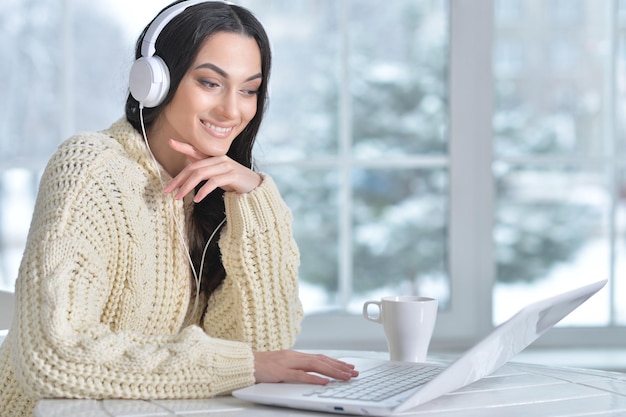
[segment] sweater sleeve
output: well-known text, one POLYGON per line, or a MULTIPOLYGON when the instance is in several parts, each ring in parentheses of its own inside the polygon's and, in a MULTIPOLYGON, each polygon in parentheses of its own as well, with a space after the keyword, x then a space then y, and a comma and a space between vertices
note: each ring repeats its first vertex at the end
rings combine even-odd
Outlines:
POLYGON ((292 216, 271 177, 264 174, 262 184, 250 193, 242 194, 231 192, 225 193, 227 225, 221 236, 219 243, 223 262, 227 274, 223 284, 212 294, 204 320, 205 331, 212 336, 245 342, 255 351, 264 351, 286 349, 293 345, 303 316, 301 304, 298 295, 298 283, 299 253, 292 235, 292 216))
MULTIPOLYGON (((119 213, 127 196, 114 185, 131 175, 122 165, 114 165, 120 156, 112 152, 106 169, 84 168, 82 159, 87 151, 78 146, 60 158, 53 158, 44 174, 27 244, 16 285, 18 311, 10 335, 12 365, 16 379, 29 397, 173 399, 178 398, 206 398, 254 383, 252 353, 250 347, 241 342, 222 340, 210 337, 198 326, 189 326, 179 333, 173 324, 171 332, 156 332, 147 330, 149 326, 116 328, 114 315, 129 314, 115 309, 121 298, 142 296, 142 286, 157 285, 156 276, 142 274, 140 249, 144 244, 132 233, 135 220, 130 212, 119 213), (143 276, 142 281, 130 278, 143 276)), ((177 320, 168 315, 152 317, 142 313, 146 320, 177 320)), ((147 305, 166 304, 162 299, 147 300, 147 305)), ((107 149, 97 149, 98 158, 107 158, 107 149)), ((131 300, 128 304, 142 306, 141 302, 131 300)))

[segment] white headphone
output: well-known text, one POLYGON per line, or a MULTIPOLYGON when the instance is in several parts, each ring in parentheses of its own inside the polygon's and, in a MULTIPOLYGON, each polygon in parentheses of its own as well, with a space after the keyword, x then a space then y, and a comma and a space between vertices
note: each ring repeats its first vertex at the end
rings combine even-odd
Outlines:
POLYGON ((159 56, 155 55, 155 43, 160 33, 167 24, 175 17, 181 13, 187 8, 207 1, 208 0, 188 0, 177 4, 165 10, 159 15, 155 19, 150 25, 147 30, 142 41, 141 48, 141 57, 136 60, 133 64, 130 71, 129 89, 131 94, 139 103, 140 107, 145 107, 149 108, 158 106, 166 97, 169 89, 170 81, 170 72, 165 62, 159 56))

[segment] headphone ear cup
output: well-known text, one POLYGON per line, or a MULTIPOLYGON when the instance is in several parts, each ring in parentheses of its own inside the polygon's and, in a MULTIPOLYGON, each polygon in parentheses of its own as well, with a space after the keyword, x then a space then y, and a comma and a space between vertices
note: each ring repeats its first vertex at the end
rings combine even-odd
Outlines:
POLYGON ((131 68, 130 74, 129 87, 131 95, 144 107, 156 107, 164 100, 168 92, 170 83, 170 76, 168 67, 160 57, 155 55, 150 57, 142 57, 136 60, 131 68))

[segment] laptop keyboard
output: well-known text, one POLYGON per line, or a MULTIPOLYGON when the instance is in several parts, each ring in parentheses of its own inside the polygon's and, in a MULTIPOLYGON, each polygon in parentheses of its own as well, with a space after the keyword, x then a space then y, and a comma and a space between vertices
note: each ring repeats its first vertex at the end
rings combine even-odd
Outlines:
POLYGON ((364 372, 357 378, 347 381, 333 380, 325 386, 317 388, 305 394, 307 396, 315 396, 323 398, 345 399, 378 402, 426 383, 442 371, 442 367, 422 364, 395 363, 389 362, 364 372))

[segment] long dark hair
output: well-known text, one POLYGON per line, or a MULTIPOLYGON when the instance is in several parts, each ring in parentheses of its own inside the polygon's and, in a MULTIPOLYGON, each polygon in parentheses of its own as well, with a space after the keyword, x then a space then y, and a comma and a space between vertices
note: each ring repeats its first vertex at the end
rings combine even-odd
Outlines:
MULTIPOLYGON (((255 39, 260 50, 261 58, 262 82, 258 91, 256 114, 246 127, 234 140, 227 154, 232 159, 249 168, 253 169, 252 148, 265 112, 267 100, 267 91, 271 66, 271 52, 268 37, 262 25, 250 11, 238 6, 219 1, 209 1, 189 7, 169 22, 159 35, 155 46, 156 54, 164 60, 170 71, 170 89, 163 103, 156 107, 143 109, 143 118, 147 130, 153 124, 165 107, 172 99, 182 79, 192 64, 205 40, 215 33, 222 32, 236 33, 255 39)), ((224 191, 218 188, 200 202, 195 204, 188 222, 189 248, 191 257, 195 270, 199 273, 204 247, 209 237, 224 219, 225 209, 223 198, 224 191)), ((202 272, 200 289, 208 296, 221 284, 226 274, 221 259, 216 235, 211 242, 207 251, 202 272)), ((125 111, 127 119, 137 131, 141 132, 141 127, 138 102, 129 94, 126 103, 125 111)), ((136 58, 141 57, 141 43, 149 26, 148 24, 138 39, 136 46, 136 58)), ((182 1, 177 1, 164 9, 182 1)), ((196 186, 196 191, 204 184, 196 186)))

